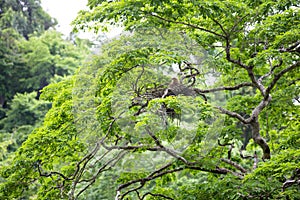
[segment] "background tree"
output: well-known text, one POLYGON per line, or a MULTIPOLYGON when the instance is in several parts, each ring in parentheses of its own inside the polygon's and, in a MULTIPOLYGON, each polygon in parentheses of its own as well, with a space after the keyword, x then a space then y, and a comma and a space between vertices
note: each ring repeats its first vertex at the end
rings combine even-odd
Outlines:
POLYGON ((49 84, 55 76, 67 76, 74 73, 75 69, 78 68, 87 57, 89 50, 88 51, 89 43, 80 42, 78 38, 78 46, 76 46, 72 43, 63 39, 61 34, 55 31, 47 31, 40 36, 33 36, 28 39, 30 40, 23 40, 20 45, 21 54, 24 56, 24 60, 28 69, 30 73, 26 78, 26 81, 24 81, 27 91, 38 91, 37 98, 38 98, 40 93, 39 91, 49 84))
MULTIPOLYGON (((1 147, 0 161, 1 169, 10 164, 15 156, 14 152, 20 147, 30 133, 41 124, 47 111, 51 107, 51 103, 47 101, 39 99, 40 94, 40 90, 51 82, 53 83, 61 81, 74 72, 89 55, 90 41, 74 37, 70 40, 64 39, 62 34, 50 29, 56 25, 56 20, 50 17, 42 8, 39 1, 33 1, 0 1, 0 102, 0 149, 1 147)), ((26 198, 34 194, 34 189, 23 195, 26 198)), ((0 178, 1 183, 5 181, 2 175, 0 178)))
POLYGON ((0 99, 1 107, 6 107, 7 100, 12 99, 13 95, 19 92, 24 92, 25 88, 21 79, 22 77, 26 77, 29 73, 27 69, 25 68, 25 64, 20 57, 18 53, 18 46, 17 42, 20 37, 14 29, 8 29, 4 30, 1 30, 0 35, 1 39, 0 44, 0 67, 1 71, 0 80, 0 99))
POLYGON ((40 0, 36 1, 37 0, 22 0, 18 1, 12 0, 1 0, 0 5, 0 25, 3 29, 12 28, 25 38, 28 39, 30 34, 35 32, 40 33, 44 31, 49 29, 50 27, 54 27, 57 23, 55 19, 50 17, 51 16, 42 9, 40 0))
MULTIPOLYGON (((7 134, 6 138, 12 138, 16 140, 16 147, 21 146, 22 142, 26 140, 28 134, 36 127, 40 125, 46 113, 52 105, 48 102, 44 101, 39 101, 35 98, 37 93, 32 93, 28 94, 26 93, 24 94, 16 94, 11 102, 9 106, 10 108, 6 113, 7 117, 0 121, 1 130, 3 137, 7 134)), ((11 148, 10 151, 14 150, 16 149, 11 148)))
POLYGON ((30 34, 34 33, 39 34, 53 26, 56 25, 56 21, 47 14, 42 8, 39 1, 30 0, 22 1, 17 1, 11 0, 5 1, 1 0, 0 3, 0 25, 1 29, 0 33, 1 41, 0 48, 1 50, 0 55, 1 63, 0 67, 1 67, 0 98, 1 107, 6 107, 7 101, 11 100, 14 94, 18 92, 22 93, 28 91, 24 85, 24 78, 28 77, 30 73, 29 69, 25 67, 24 61, 19 51, 18 41, 23 39, 22 38, 28 39, 30 34))

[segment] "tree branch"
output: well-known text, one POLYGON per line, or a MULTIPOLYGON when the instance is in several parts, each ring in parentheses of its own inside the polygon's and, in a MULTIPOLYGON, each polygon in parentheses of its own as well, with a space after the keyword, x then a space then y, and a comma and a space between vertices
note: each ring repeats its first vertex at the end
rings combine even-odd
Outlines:
MULTIPOLYGON (((164 169, 162 168, 158 170, 157 171, 156 175, 152 176, 150 176, 150 175, 144 178, 142 178, 130 181, 124 184, 120 185, 117 189, 117 193, 120 193, 121 190, 128 187, 133 184, 138 183, 139 183, 143 186, 145 183, 146 182, 150 181, 159 177, 162 177, 164 175, 176 172, 181 171, 185 168, 182 167, 181 167, 170 170, 162 171, 159 171, 164 169)), ((127 193, 126 193, 122 195, 121 196, 119 199, 123 199, 125 195, 129 194, 127 193)), ((133 191, 135 191, 134 189, 133 191)))
POLYGON ((286 73, 295 69, 300 66, 300 61, 298 61, 288 67, 284 69, 274 76, 274 78, 266 90, 266 95, 268 95, 275 85, 280 78, 286 73))
POLYGON ((249 14, 246 14, 245 16, 238 18, 240 20, 235 21, 235 22, 230 31, 230 33, 233 33, 235 30, 238 24, 244 20, 249 14))
POLYGON ((174 199, 165 195, 161 194, 156 194, 149 192, 148 192, 144 194, 141 199, 142 200, 148 195, 150 195, 156 197, 161 197, 165 199, 171 200, 175 200, 174 199))
POLYGON ((227 33, 222 25, 222 24, 219 23, 216 19, 212 18, 211 18, 213 22, 215 22, 220 28, 226 37, 227 35, 228 37, 228 33, 227 33))
POLYGON ((253 84, 256 88, 258 88, 262 95, 263 96, 265 96, 265 88, 262 84, 261 82, 257 81, 257 80, 253 72, 253 67, 248 67, 250 68, 246 68, 248 75, 250 78, 253 84))
POLYGON ((202 171, 207 172, 218 174, 226 174, 230 173, 234 175, 235 176, 240 177, 238 178, 243 179, 243 175, 239 173, 237 173, 225 168, 221 168, 217 166, 216 169, 205 169, 201 167, 193 166, 188 166, 185 168, 191 169, 198 170, 202 171))
POLYGON ((219 106, 214 107, 222 112, 220 113, 226 114, 232 117, 237 119, 245 124, 246 124, 248 123, 244 117, 243 117, 239 114, 238 113, 227 110, 219 106))
POLYGON ((258 82, 261 83, 263 79, 273 74, 273 72, 276 68, 281 66, 283 63, 283 61, 280 57, 279 62, 277 65, 272 66, 271 60, 270 62, 269 60, 271 68, 269 72, 262 76, 258 79, 258 82))
POLYGON ((257 144, 261 147, 263 151, 263 155, 262 159, 270 159, 271 155, 270 154, 270 149, 268 145, 264 139, 260 136, 260 128, 259 123, 257 118, 255 118, 255 120, 250 123, 252 127, 252 137, 257 144))
POLYGON ((253 165, 253 169, 256 169, 258 165, 258 157, 256 151, 254 153, 253 159, 254 157, 253 162, 254 160, 253 165))
POLYGON ((288 180, 284 182, 282 186, 282 192, 284 192, 286 188, 290 187, 295 184, 296 184, 300 185, 300 180, 288 180))
POLYGON ((96 180, 100 173, 105 171, 109 170, 110 166, 109 168, 105 168, 108 166, 112 163, 114 162, 115 163, 119 161, 127 152, 120 152, 119 154, 110 160, 104 165, 100 168, 98 170, 90 179, 83 180, 78 182, 78 183, 87 182, 89 183, 82 189, 78 192, 75 199, 79 199, 77 198, 92 185, 96 180))
POLYGON ((194 88, 194 91, 198 93, 207 93, 219 91, 229 90, 227 91, 237 90, 243 87, 252 86, 254 86, 254 84, 249 82, 245 82, 234 86, 226 86, 215 88, 203 90, 196 88, 194 88))
POLYGON ((296 42, 287 48, 283 48, 279 49, 279 52, 283 53, 286 52, 299 52, 300 48, 300 40, 296 42))
MULTIPOLYGON (((199 166, 192 166, 197 163, 188 163, 186 166, 173 169, 169 170, 165 170, 168 168, 173 165, 170 163, 166 165, 153 172, 146 177, 134 180, 132 180, 126 183, 120 185, 117 189, 117 194, 115 200, 120 200, 124 198, 125 196, 131 192, 136 191, 143 187, 144 186, 146 182, 150 181, 168 174, 184 170, 185 169, 198 170, 200 171, 213 173, 218 174, 225 174, 230 173, 240 178, 241 179, 243 178, 243 174, 231 171, 231 170, 224 168, 219 168, 218 166, 214 169, 206 169, 199 166), (121 190, 122 190, 136 183, 140 183, 140 185, 134 188, 129 190, 123 194, 121 196, 121 190)), ((142 199, 145 198, 145 194, 142 199)))
POLYGON ((226 39, 226 44, 225 48, 226 58, 229 62, 236 64, 241 67, 245 69, 251 68, 250 67, 243 63, 241 62, 243 61, 239 60, 232 59, 230 51, 230 47, 231 49, 230 44, 229 37, 224 38, 226 39))
POLYGON ((221 146, 230 146, 227 155, 228 153, 227 157, 229 161, 231 158, 231 153, 234 146, 232 143, 229 143, 221 144, 219 138, 218 140, 218 145, 221 146))
POLYGON ((259 104, 252 112, 251 116, 246 120, 246 124, 248 124, 253 121, 255 121, 258 117, 260 112, 269 104, 272 99, 273 98, 269 95, 267 99, 263 99, 259 104))
POLYGON ((172 20, 171 19, 167 19, 158 15, 159 14, 150 13, 152 14, 148 14, 151 16, 167 22, 171 23, 184 25, 192 28, 200 30, 205 32, 210 33, 221 38, 227 38, 224 35, 217 33, 208 29, 206 29, 202 27, 196 26, 196 25, 185 22, 181 22, 172 20))
POLYGON ((220 160, 234 167, 239 170, 243 173, 246 173, 248 171, 246 169, 234 162, 228 159, 222 158, 220 160))

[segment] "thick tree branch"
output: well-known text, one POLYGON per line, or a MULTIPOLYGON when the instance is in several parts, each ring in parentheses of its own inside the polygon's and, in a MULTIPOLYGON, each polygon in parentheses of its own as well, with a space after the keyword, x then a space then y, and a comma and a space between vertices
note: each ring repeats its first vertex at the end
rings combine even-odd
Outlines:
POLYGON ((268 145, 264 139, 260 136, 260 128, 258 120, 259 113, 268 105, 271 100, 271 96, 268 96, 270 97, 266 100, 263 99, 257 107, 253 110, 251 115, 250 117, 246 119, 239 114, 238 113, 227 110, 219 106, 215 107, 221 111, 221 113, 226 114, 237 119, 245 124, 250 124, 252 128, 252 137, 257 144, 263 149, 263 159, 270 159, 270 149, 268 145))
MULTIPOLYGON (((181 171, 185 169, 197 170, 205 172, 213 173, 218 174, 225 174, 229 173, 234 175, 241 179, 243 178, 243 174, 231 171, 230 169, 216 167, 215 169, 207 169, 199 166, 195 166, 196 163, 190 163, 183 167, 175 168, 176 169, 166 170, 166 169, 172 166, 172 163, 170 163, 153 172, 149 175, 147 177, 134 180, 128 182, 121 185, 117 188, 117 194, 115 200, 119 200, 123 199, 126 195, 130 193, 138 190, 142 188, 145 184, 145 183, 168 174, 177 172, 181 171), (134 188, 129 190, 123 194, 121 196, 121 190, 122 190, 132 185, 139 183, 140 185, 134 188)), ((145 197, 144 195, 142 199, 145 197)))
POLYGON ((153 176, 161 171, 165 170, 170 167, 173 163, 171 162, 163 166, 157 170, 156 170, 149 175, 149 176, 153 176))
POLYGON ((258 117, 261 111, 269 104, 272 99, 273 98, 269 95, 267 99, 263 99, 259 104, 252 112, 251 116, 245 121, 247 125, 248 124, 251 123, 251 122, 256 120, 258 117))
POLYGON ((104 143, 102 143, 102 145, 105 149, 110 150, 133 150, 142 149, 150 151, 159 151, 163 149, 160 147, 152 147, 148 145, 144 145, 128 146, 108 146, 104 143))
POLYGON ((243 175, 239 173, 237 173, 225 168, 221 168, 217 166, 216 169, 206 169, 201 167, 195 166, 188 166, 185 168, 190 169, 197 170, 207 172, 218 174, 229 174, 227 173, 234 174, 232 175, 239 177, 237 178, 243 179, 243 175))
POLYGON ((255 120, 250 123, 252 127, 252 138, 254 139, 255 143, 256 143, 261 147, 263 151, 263 155, 262 159, 264 160, 265 159, 270 159, 271 155, 270 154, 270 149, 268 145, 264 139, 260 136, 260 128, 259 123, 257 117, 255 120))
POLYGON ((186 168, 188 169, 197 170, 205 172, 208 172, 218 174, 226 174, 229 172, 223 168, 216 167, 216 169, 206 169, 202 167, 196 166, 187 166, 186 168))
POLYGON ((262 95, 263 96, 265 96, 265 88, 262 83, 257 80, 253 72, 253 67, 248 67, 250 68, 246 68, 248 75, 252 82, 255 87, 258 88, 262 95))

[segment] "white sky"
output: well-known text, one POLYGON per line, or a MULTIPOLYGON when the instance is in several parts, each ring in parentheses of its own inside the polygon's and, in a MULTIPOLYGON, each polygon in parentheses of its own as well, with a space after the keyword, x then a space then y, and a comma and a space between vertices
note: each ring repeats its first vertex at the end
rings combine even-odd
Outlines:
MULTIPOLYGON (((46 12, 50 14, 50 16, 56 18, 58 22, 58 26, 56 28, 57 31, 61 32, 65 35, 68 36, 69 34, 72 30, 71 22, 75 19, 79 11, 82 10, 88 9, 87 6, 88 0, 41 0, 41 4, 43 8, 46 12)), ((113 37, 121 33, 122 29, 118 28, 114 28, 108 35, 108 37, 113 37)), ((92 33, 80 33, 79 37, 83 38, 87 38, 92 39, 93 36, 96 36, 92 33)))
POLYGON ((60 32, 61 32, 66 35, 70 35, 69 34, 72 30, 72 28, 70 24, 76 17, 78 12, 83 9, 87 9, 86 4, 87 4, 87 0, 41 0, 41 4, 45 11, 58 20, 58 26, 55 28, 60 32))

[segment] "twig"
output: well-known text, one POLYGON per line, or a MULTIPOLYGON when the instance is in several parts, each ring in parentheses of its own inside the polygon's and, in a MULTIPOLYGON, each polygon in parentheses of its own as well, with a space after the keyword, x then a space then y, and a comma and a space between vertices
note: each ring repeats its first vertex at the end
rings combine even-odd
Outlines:
POLYGON ((100 168, 98 170, 95 175, 91 178, 86 180, 79 181, 78 183, 83 182, 89 182, 85 187, 78 192, 75 199, 79 199, 78 198, 84 191, 88 189, 88 187, 92 185, 96 180, 96 179, 102 171, 103 172, 109 170, 110 166, 109 168, 105 168, 108 166, 112 163, 115 162, 115 163, 121 159, 127 152, 120 152, 119 154, 110 160, 104 165, 100 168))
POLYGON ((258 82, 261 83, 263 79, 273 74, 274 70, 278 67, 280 67, 283 63, 282 57, 281 59, 280 57, 279 62, 277 65, 272 66, 271 60, 270 62, 269 60, 271 68, 269 72, 262 76, 258 79, 258 82))
POLYGON ((222 38, 227 38, 224 35, 220 34, 217 33, 208 29, 203 28, 203 27, 196 26, 196 25, 185 22, 176 21, 168 19, 165 18, 156 14, 151 13, 150 15, 149 13, 149 15, 157 18, 164 21, 171 23, 184 25, 192 28, 200 30, 205 32, 210 33, 214 35, 222 38))
POLYGON ((239 66, 245 69, 246 69, 250 68, 251 67, 243 63, 240 59, 238 60, 233 59, 231 56, 231 55, 230 51, 231 47, 229 39, 229 37, 225 37, 226 41, 225 51, 226 55, 226 58, 228 61, 238 65, 239 66))
POLYGON ((218 141, 218 145, 221 146, 230 146, 228 152, 228 157, 227 155, 229 161, 231 158, 231 153, 234 146, 232 143, 229 143, 221 144, 219 138, 218 141))
MULTIPOLYGON (((273 88, 279 79, 286 73, 295 69, 300 66, 300 61, 297 61, 297 62, 284 69, 274 76, 274 78, 266 90, 266 95, 270 93, 270 92, 273 88)), ((266 99, 266 96, 265 97, 266 99)))
MULTIPOLYGON (((182 167, 178 167, 180 168, 176 168, 171 170, 162 171, 155 174, 157 175, 151 176, 147 176, 147 177, 134 180, 128 182, 119 186, 117 189, 117 193, 120 193, 121 190, 128 187, 129 186, 136 183, 141 183, 141 185, 145 184, 145 182, 147 182, 162 176, 168 174, 176 172, 181 171, 185 168, 182 167)), ((123 199, 125 195, 123 195, 125 194, 121 195, 119 199, 123 199)))

